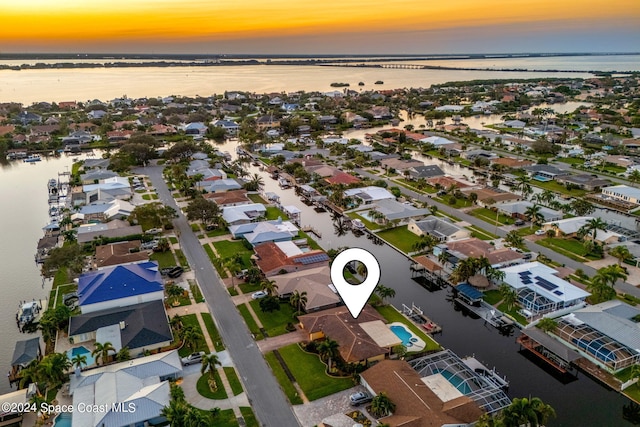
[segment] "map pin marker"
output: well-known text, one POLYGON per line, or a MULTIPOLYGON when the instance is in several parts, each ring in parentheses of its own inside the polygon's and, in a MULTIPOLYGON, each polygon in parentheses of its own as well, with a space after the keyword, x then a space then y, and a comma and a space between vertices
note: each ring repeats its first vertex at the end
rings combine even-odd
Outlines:
POLYGON ((376 258, 369 252, 360 248, 349 248, 336 256, 331 266, 331 279, 340 296, 354 319, 358 317, 370 297, 374 291, 380 278, 380 267, 376 258), (362 283, 354 285, 346 281, 344 277, 344 267, 352 261, 359 261, 367 268, 367 277, 362 283))

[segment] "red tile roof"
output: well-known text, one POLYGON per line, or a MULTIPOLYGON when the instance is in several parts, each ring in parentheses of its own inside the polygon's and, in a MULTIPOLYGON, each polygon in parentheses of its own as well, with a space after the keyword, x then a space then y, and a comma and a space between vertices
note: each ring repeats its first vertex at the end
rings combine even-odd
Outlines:
POLYGON ((331 184, 343 184, 347 185, 356 183, 360 182, 360 179, 354 176, 347 173, 341 171, 337 171, 333 176, 325 178, 325 181, 331 184))

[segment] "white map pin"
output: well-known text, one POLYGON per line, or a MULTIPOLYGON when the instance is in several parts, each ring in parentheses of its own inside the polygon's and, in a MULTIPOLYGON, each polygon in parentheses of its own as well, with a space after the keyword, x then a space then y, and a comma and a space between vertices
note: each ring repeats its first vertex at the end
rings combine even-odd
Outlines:
POLYGON ((331 266, 331 278, 334 285, 349 311, 354 319, 358 317, 370 297, 374 291, 380 278, 380 267, 376 258, 369 252, 360 248, 349 248, 336 256, 331 266), (344 277, 344 269, 346 265, 353 261, 358 261, 365 265, 367 272, 367 277, 362 283, 354 285, 346 281, 344 277))

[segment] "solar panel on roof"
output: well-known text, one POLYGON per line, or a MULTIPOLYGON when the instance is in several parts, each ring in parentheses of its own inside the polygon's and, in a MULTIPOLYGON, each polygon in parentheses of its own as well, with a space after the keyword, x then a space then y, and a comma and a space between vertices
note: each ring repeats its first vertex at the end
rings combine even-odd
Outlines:
POLYGON ((329 260, 328 254, 322 253, 296 259, 296 262, 300 262, 304 265, 312 264, 313 263, 325 261, 329 260))
POLYGON ((524 272, 520 272, 519 275, 522 276, 530 276, 531 274, 531 272, 529 271, 522 271, 524 272))
POLYGON ((538 276, 535 277, 535 278, 537 282, 537 285, 549 291, 553 291, 552 290, 557 288, 558 286, 538 276))
POLYGON ((522 282, 524 284, 530 284, 533 282, 529 279, 523 279, 522 282))
POLYGON ((562 292, 558 290, 557 290, 553 292, 554 294, 559 295, 563 295, 563 292, 562 292))

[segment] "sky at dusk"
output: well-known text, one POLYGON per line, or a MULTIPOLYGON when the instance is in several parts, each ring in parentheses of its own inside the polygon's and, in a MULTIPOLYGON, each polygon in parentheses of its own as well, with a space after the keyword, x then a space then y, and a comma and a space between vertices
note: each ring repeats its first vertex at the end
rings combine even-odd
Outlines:
POLYGON ((361 0, 326 0, 322 2, 305 2, 285 0, 115 0, 92 2, 81 0, 0 0, 0 53, 38 52, 81 53, 189 53, 209 54, 226 53, 251 54, 393 54, 527 52, 640 52, 640 0, 445 0, 361 0))

